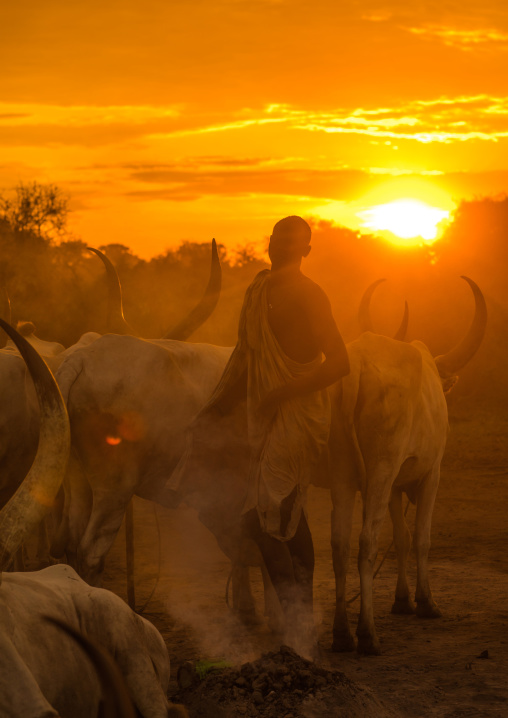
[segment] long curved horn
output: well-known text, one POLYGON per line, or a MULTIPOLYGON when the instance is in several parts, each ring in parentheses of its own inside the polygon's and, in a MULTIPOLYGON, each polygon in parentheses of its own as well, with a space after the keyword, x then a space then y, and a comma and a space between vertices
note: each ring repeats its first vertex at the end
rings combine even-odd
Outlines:
MULTIPOLYGON (((386 278, 382 278, 372 283, 366 290, 363 295, 359 305, 358 316, 361 332, 365 332, 367 331, 374 332, 373 326, 370 313, 370 302, 373 294, 378 285, 386 280, 386 278)), ((407 301, 405 301, 405 306, 403 318, 399 328, 393 338, 396 340, 403 341, 406 336, 408 326, 409 314, 407 301)))
POLYGON ((121 284, 115 267, 106 255, 99 250, 88 246, 87 250, 92 252, 98 256, 103 263, 106 270, 108 283, 107 331, 111 333, 124 334, 130 334, 134 335, 135 333, 124 317, 121 284))
POLYGON ((213 238, 212 245, 211 268, 209 281, 203 297, 196 307, 175 327, 166 333, 163 338, 168 339, 185 340, 209 318, 216 306, 220 295, 222 275, 220 262, 216 242, 213 238))
POLYGON ((466 276, 462 275, 461 278, 468 282, 474 294, 475 306, 475 314, 470 327, 466 335, 459 344, 447 353, 439 356, 435 358, 435 362, 441 377, 446 378, 454 374, 468 363, 477 351, 481 344, 485 333, 487 322, 487 311, 485 299, 477 284, 472 280, 466 276))
POLYGON ((105 718, 135 718, 136 712, 123 676, 117 664, 109 653, 97 643, 75 629, 68 623, 50 615, 41 617, 68 634, 79 644, 94 666, 98 678, 101 684, 103 703, 101 715, 105 718))
POLYGON ((381 278, 372 283, 365 291, 360 302, 358 313, 358 318, 360 326, 360 329, 362 333, 367 331, 374 332, 373 326, 370 313, 370 304, 371 298, 377 286, 386 280, 386 278, 381 278))
POLYGON ((4 321, 0 318, 0 325, 16 344, 27 366, 34 383, 39 403, 40 415, 40 429, 38 449, 33 463, 22 484, 0 512, 0 572, 8 567, 18 549, 42 519, 52 505, 63 479, 68 460, 70 445, 69 421, 65 405, 55 380, 48 367, 36 351, 23 337, 4 321))
POLYGON ((393 339, 400 341, 404 341, 406 337, 407 333, 409 317, 408 303, 409 302, 405 301, 405 305, 403 318, 398 330, 394 336, 393 339))

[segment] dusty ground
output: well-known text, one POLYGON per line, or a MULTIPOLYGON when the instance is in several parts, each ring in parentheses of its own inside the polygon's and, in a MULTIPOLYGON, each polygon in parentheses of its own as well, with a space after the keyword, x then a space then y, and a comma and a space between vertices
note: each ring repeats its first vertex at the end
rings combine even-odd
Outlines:
MULTIPOLYGON (((330 499, 326 490, 312 490, 310 498, 310 523, 316 548, 315 611, 322 651, 321 667, 342 672, 354 684, 366 687, 374 702, 364 704, 363 715, 439 716, 445 718, 475 716, 508 716, 508 556, 508 422, 483 412, 472 417, 455 412, 450 418, 451 430, 434 517, 430 565, 433 594, 444 615, 441 619, 429 620, 390 615, 395 583, 395 562, 391 552, 375 582, 375 616, 384 655, 377 657, 361 657, 356 654, 334 654, 330 651, 334 598, 334 580, 329 542, 330 528, 330 499)), ((229 565, 210 534, 201 526, 191 510, 170 511, 157 507, 162 549, 160 579, 143 613, 156 624, 165 637, 172 662, 172 693, 177 692, 176 671, 185 660, 228 659, 235 667, 280 647, 263 623, 247 630, 229 611, 224 598, 229 565)), ((136 557, 138 607, 142 607, 155 586, 159 557, 156 518, 152 504, 138 500, 135 507, 138 541, 136 557)), ((122 533, 108 559, 105 587, 126 596, 122 533)), ((359 501, 356 508, 350 573, 347 581, 351 597, 357 592, 356 549, 360 517, 359 501)), ((337 716, 362 714, 345 711, 346 705, 322 702, 310 715, 337 716)), ((380 555, 386 551, 392 538, 387 518, 380 543, 380 555)), ((257 570, 252 571, 261 615, 261 586, 257 570)), ((351 604, 351 621, 355 623, 359 604, 351 604)), ((294 704, 279 716, 297 716, 294 704)), ((245 714, 245 703, 239 699, 237 715, 245 714)), ((410 525, 414 519, 414 506, 407 515, 410 525)), ((414 586, 413 560, 409 573, 414 586)), ((248 715, 262 715, 254 707, 248 715)))

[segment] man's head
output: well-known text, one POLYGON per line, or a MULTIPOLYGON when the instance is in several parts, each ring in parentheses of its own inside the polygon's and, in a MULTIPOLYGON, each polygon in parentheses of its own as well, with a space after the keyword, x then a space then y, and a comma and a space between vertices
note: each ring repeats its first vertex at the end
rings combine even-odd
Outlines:
POLYGON ((298 216, 290 216, 281 220, 275 224, 270 240, 268 251, 272 266, 281 267, 295 264, 299 265, 303 257, 307 256, 311 249, 310 243, 311 239, 311 229, 307 222, 298 216))

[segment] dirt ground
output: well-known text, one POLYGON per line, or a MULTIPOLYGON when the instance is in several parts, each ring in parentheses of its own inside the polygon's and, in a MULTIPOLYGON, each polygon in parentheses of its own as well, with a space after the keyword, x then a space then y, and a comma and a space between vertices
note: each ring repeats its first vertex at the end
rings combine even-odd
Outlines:
MULTIPOLYGON (((330 498, 327 490, 311 490, 309 513, 316 554, 315 591, 315 615, 322 651, 321 668, 341 672, 351 682, 366 689, 374 700, 355 712, 348 712, 344 703, 323 703, 312 712, 298 713, 293 706, 279 716, 314 715, 330 716, 359 715, 438 716, 445 718, 508 716, 508 544, 508 420, 483 411, 474 415, 457 411, 450 414, 450 435, 433 522, 430 574, 433 594, 444 615, 439 620, 391 615, 396 567, 392 549, 375 581, 375 619, 383 653, 376 658, 330 652, 334 604, 334 582, 330 543, 330 498)), ((169 511, 138 499, 135 506, 137 532, 136 583, 138 609, 159 628, 164 636, 172 662, 171 694, 177 693, 176 670, 184 661, 227 660, 236 668, 269 652, 281 648, 262 620, 261 580, 256 569, 251 571, 260 618, 260 624, 246 629, 226 606, 225 593, 230 564, 190 509, 169 511), (160 580, 156 582, 160 562, 160 580)), ((126 597, 123 531, 109 556, 104 586, 126 597)), ((348 590, 353 597, 359 586, 356 565, 356 550, 361 516, 359 498, 355 513, 348 590)), ((387 551, 392 538, 388 516, 381 536, 379 557, 387 551)), ((273 715, 253 708, 250 713, 239 699, 237 715, 273 715)), ((357 622, 358 600, 350 606, 350 621, 357 622)), ((191 716, 213 714, 198 711, 194 700, 191 716)), ((410 562, 410 578, 414 587, 414 556, 410 562)), ((414 523, 414 507, 409 508, 408 523, 414 523)))

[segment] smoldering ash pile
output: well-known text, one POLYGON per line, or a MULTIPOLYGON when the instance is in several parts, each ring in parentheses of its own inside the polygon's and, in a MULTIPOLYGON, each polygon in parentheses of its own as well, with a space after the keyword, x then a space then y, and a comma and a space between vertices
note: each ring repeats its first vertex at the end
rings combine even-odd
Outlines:
POLYGON ((170 699, 188 707, 190 718, 236 718, 244 716, 252 718, 322 718, 339 716, 343 718, 363 718, 368 715, 374 715, 380 718, 393 718, 396 714, 380 702, 369 689, 352 681, 340 671, 330 671, 300 656, 288 646, 282 646, 278 651, 266 653, 257 660, 235 668, 214 667, 201 679, 197 670, 191 679, 187 672, 178 692, 170 699))

